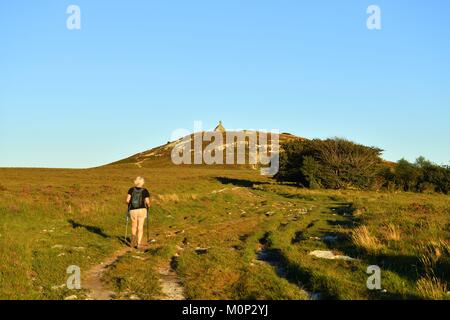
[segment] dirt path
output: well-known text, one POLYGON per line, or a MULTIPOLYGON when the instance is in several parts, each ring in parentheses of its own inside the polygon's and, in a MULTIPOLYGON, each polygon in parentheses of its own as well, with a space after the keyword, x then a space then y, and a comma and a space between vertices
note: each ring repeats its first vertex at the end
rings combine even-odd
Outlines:
POLYGON ((104 287, 104 285, 101 279, 105 271, 113 264, 119 259, 127 253, 131 251, 131 248, 127 247, 119 250, 115 252, 112 256, 108 257, 105 261, 95 266, 88 271, 85 278, 82 283, 83 289, 89 290, 89 293, 87 295, 88 299, 99 300, 111 300, 116 297, 116 293, 104 287))
POLYGON ((159 280, 161 288, 162 295, 156 298, 159 300, 185 300, 184 290, 180 280, 176 272, 177 260, 183 248, 177 245, 177 251, 175 255, 168 261, 157 269, 159 276, 159 280))
POLYGON ((162 295, 156 298, 159 300, 185 300, 184 291, 180 281, 176 273, 170 265, 170 263, 163 266, 158 269, 158 273, 160 277, 159 281, 161 286, 162 295))
MULTIPOLYGON (((128 247, 117 251, 103 262, 93 267, 87 272, 82 284, 84 289, 88 290, 87 299, 98 300, 112 300, 117 297, 118 293, 112 291, 105 287, 102 281, 102 277, 109 267, 118 261, 122 257, 133 250, 128 247)), ((173 256, 171 261, 167 261, 167 263, 159 267, 157 270, 161 287, 162 295, 155 298, 159 300, 185 300, 181 283, 173 266, 176 262, 177 257, 173 256)))

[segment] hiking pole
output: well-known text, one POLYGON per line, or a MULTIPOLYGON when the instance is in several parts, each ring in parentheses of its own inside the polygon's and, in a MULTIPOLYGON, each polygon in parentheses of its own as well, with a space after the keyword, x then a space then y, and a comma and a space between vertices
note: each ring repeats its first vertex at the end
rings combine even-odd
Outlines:
POLYGON ((151 242, 150 241, 149 236, 149 206, 147 206, 147 243, 151 242))
POLYGON ((129 223, 128 213, 126 216, 126 222, 125 237, 125 243, 128 244, 129 244, 127 237, 128 233, 127 235, 128 227, 128 221, 129 223))
POLYGON ((125 237, 125 243, 129 244, 130 246, 130 243, 129 243, 127 238, 128 234, 128 230, 129 216, 129 212, 130 206, 129 204, 128 209, 126 215, 126 222, 125 237))

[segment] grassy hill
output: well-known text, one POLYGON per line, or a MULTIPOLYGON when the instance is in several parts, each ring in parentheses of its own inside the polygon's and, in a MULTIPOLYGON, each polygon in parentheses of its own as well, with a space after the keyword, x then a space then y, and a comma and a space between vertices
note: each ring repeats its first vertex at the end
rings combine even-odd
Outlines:
MULTIPOLYGON (((450 203, 446 195, 352 191, 318 190, 301 189, 288 184, 279 184, 248 166, 175 166, 170 161, 170 153, 173 143, 164 145, 103 167, 80 170, 44 169, 0 169, 0 299, 62 299, 75 295, 78 300, 89 297, 88 289, 70 290, 65 287, 68 266, 77 264, 82 270, 82 286, 87 272, 125 246, 125 195, 135 176, 143 175, 152 196, 150 238, 154 240, 143 253, 128 252, 116 260, 101 276, 104 286, 114 292, 116 299, 159 299, 165 294, 160 280, 162 268, 169 266, 181 283, 186 299, 447 299, 450 264, 450 203), (369 290, 366 286, 368 265, 378 265, 381 269, 382 290, 369 290), (327 252, 335 259, 317 258, 319 250, 327 252)), ((282 134, 280 140, 297 139, 289 134, 282 134)))

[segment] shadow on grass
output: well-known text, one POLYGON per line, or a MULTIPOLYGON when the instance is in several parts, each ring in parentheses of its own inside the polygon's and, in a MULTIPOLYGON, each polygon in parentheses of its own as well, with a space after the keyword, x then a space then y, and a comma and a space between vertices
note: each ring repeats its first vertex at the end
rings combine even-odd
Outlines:
POLYGON ((118 241, 127 246, 131 246, 131 239, 132 238, 123 236, 119 236, 117 237, 118 241))
POLYGON ((301 289, 320 294, 321 299, 339 299, 339 295, 335 290, 331 290, 327 284, 327 279, 323 276, 320 283, 318 283, 318 274, 316 274, 311 270, 302 268, 298 265, 291 262, 283 253, 280 249, 274 248, 266 248, 257 255, 258 260, 264 261, 274 268, 274 270, 278 276, 297 286, 301 289))
MULTIPOLYGON (((407 278, 414 282, 427 275, 427 272, 420 260, 419 256, 406 255, 380 254, 380 255, 367 256, 367 260, 370 264, 377 265, 383 270, 388 270, 396 273, 403 277, 407 278)), ((432 274, 446 282, 450 282, 450 274, 448 271, 450 267, 449 259, 442 259, 436 262, 432 269, 433 270, 432 274)))
POLYGON ((355 222, 351 220, 332 220, 328 219, 327 222, 330 226, 346 228, 351 228, 355 226, 355 222))
POLYGON ((344 203, 339 203, 336 205, 329 207, 329 209, 340 216, 351 217, 356 210, 352 203, 342 202, 344 203))
POLYGON ((98 235, 104 238, 110 238, 110 236, 104 232, 102 228, 95 226, 85 225, 77 222, 71 219, 68 220, 68 221, 74 229, 81 228, 83 228, 90 232, 98 235))
POLYGON ((256 185, 269 184, 269 182, 252 181, 250 180, 243 179, 239 179, 224 177, 216 177, 216 180, 223 184, 231 184, 235 186, 250 188, 252 188, 256 185))
MULTIPOLYGON (((274 270, 278 276, 297 286, 302 290, 306 290, 311 293, 315 293, 319 292, 321 299, 339 299, 339 294, 334 290, 330 286, 335 283, 324 277, 320 278, 321 276, 309 269, 303 268, 289 260, 287 256, 278 248, 271 248, 270 233, 268 232, 258 241, 263 247, 263 249, 257 253, 257 259, 263 261, 264 261, 274 268, 274 270)), ((298 234, 298 237, 302 238, 303 234, 298 234)))

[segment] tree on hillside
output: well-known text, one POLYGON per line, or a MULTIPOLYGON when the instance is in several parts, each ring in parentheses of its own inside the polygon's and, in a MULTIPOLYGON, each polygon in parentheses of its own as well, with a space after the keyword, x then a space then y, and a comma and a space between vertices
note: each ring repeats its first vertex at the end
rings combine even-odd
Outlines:
POLYGON ((447 166, 440 166, 431 162, 423 157, 419 157, 413 164, 404 159, 399 160, 396 164, 393 170, 387 171, 385 170, 381 172, 386 181, 385 185, 390 184, 394 184, 397 190, 428 193, 438 192, 448 194, 450 191, 450 168, 447 166))
POLYGON ((293 181, 298 183, 307 187, 320 187, 337 189, 342 188, 359 188, 364 189, 372 186, 379 171, 382 161, 380 157, 381 149, 356 144, 344 139, 336 138, 326 140, 292 141, 285 145, 283 154, 280 160, 280 171, 276 178, 282 181, 293 181))
POLYGON ((420 176, 420 172, 417 166, 411 163, 405 159, 402 159, 397 162, 395 169, 395 180, 396 184, 401 190, 406 191, 416 191, 418 180, 420 176))

